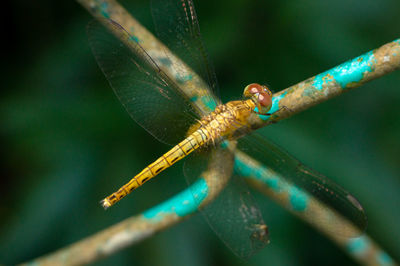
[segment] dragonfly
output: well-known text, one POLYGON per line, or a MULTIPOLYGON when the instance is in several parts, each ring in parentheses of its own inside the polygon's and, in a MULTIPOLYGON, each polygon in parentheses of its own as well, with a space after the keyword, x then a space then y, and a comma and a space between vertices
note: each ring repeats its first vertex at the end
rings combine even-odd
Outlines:
MULTIPOLYGON (((168 47, 170 51, 160 51, 160 55, 151 54, 142 47, 140 39, 131 35, 118 23, 110 19, 101 19, 88 25, 87 32, 92 50, 99 65, 121 103, 133 119, 159 141, 173 146, 170 150, 150 164, 119 189, 102 200, 101 205, 106 209, 112 206, 133 191, 171 166, 184 158, 189 156, 184 165, 184 174, 190 184, 203 173, 209 164, 214 163, 214 167, 221 169, 230 164, 226 161, 214 161, 216 152, 227 152, 232 155, 228 159, 233 166, 236 152, 242 152, 253 157, 263 165, 287 178, 290 182, 319 199, 355 224, 363 231, 366 226, 366 216, 363 208, 351 194, 324 176, 306 167, 279 147, 257 134, 251 126, 251 120, 256 116, 270 116, 273 97, 270 89, 266 86, 255 83, 245 86, 242 99, 223 104, 219 97, 219 92, 216 77, 201 37, 197 15, 192 0, 153 0, 152 5, 152 12, 159 39, 168 47), (192 83, 191 89, 195 92, 205 85, 206 89, 194 97, 183 92, 186 84, 194 78, 188 68, 199 74, 201 79, 192 83), (227 150, 227 143, 237 143, 237 146, 227 150), (171 52, 183 60, 175 60, 171 52)), ((231 169, 228 174, 232 176, 224 189, 214 201, 200 209, 207 221, 221 239, 237 255, 242 258, 247 258, 269 243, 268 228, 256 203, 239 174, 231 169)))

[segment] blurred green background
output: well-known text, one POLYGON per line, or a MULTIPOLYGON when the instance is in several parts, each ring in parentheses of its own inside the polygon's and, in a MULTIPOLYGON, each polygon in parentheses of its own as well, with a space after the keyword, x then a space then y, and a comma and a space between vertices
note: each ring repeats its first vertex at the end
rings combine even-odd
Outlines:
MULTIPOLYGON (((5 10, 9 15, 5 22, 3 80, 0 102, 1 180, 0 191, 3 199, 0 203, 0 263, 13 264, 35 258, 75 242, 167 199, 186 187, 181 162, 106 212, 99 206, 98 201, 120 186, 168 148, 132 121, 116 98, 97 65, 88 45, 84 27, 92 18, 76 1, 16 1, 8 2, 5 10)), ((296 1, 204 0, 195 2, 205 43, 215 66, 223 100, 239 98, 245 84, 253 82, 266 83, 278 91, 388 42, 400 37, 400 2, 396 0, 377 0, 296 1)), ((353 193, 363 205, 369 218, 368 232, 395 260, 400 261, 400 122, 400 72, 395 72, 263 130, 271 138, 307 165, 323 173, 353 193)), ((239 261, 216 237, 200 215, 101 261, 95 265, 323 265, 356 264, 345 253, 317 232, 263 196, 256 194, 271 232, 271 244, 246 262, 239 261)), ((122 4, 148 28, 153 29, 149 0, 122 1, 122 4)))

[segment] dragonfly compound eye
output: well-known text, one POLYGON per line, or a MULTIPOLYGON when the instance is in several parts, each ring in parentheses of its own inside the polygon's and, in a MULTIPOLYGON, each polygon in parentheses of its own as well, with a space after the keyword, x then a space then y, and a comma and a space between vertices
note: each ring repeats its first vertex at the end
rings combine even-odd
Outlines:
POLYGON ((254 83, 247 85, 243 93, 244 97, 252 98, 258 102, 262 107, 268 107, 271 105, 272 101, 272 94, 268 87, 255 83, 254 83))

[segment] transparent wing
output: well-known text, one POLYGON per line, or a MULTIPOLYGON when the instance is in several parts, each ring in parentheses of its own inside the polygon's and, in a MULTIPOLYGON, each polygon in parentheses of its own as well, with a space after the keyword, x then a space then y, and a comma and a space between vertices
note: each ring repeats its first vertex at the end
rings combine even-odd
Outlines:
POLYGON ((183 139, 189 127, 195 122, 199 112, 195 107, 191 105, 190 101, 179 92, 179 88, 166 73, 161 70, 155 62, 147 53, 127 32, 124 28, 117 23, 111 20, 101 20, 102 25, 98 21, 93 21, 88 25, 87 30, 89 41, 95 57, 99 65, 114 91, 117 96, 132 118, 156 138, 161 141, 172 145, 175 144, 183 139))
MULTIPOLYGON (((210 226, 221 240, 238 256, 244 259, 249 257, 269 243, 267 227, 264 222, 260 211, 256 203, 243 180, 233 175, 217 198, 200 210, 210 226)), ((218 157, 214 155, 222 150, 219 148, 212 150, 196 152, 185 161, 184 170, 185 176, 189 184, 191 184, 200 178, 207 180, 214 179, 214 186, 222 186, 226 184, 219 184, 215 179, 219 179, 223 175, 227 174, 231 177, 232 171, 232 166, 227 169, 223 169, 226 165, 233 166, 233 154, 229 157, 232 161, 228 162, 226 158, 218 157), (217 171, 205 171, 213 168, 211 167, 218 167, 217 171)), ((198 196, 198 191, 192 190, 194 197, 201 204, 203 198, 198 196)), ((215 187, 207 187, 207 196, 215 191, 215 187)), ((208 186, 211 183, 207 182, 208 186)))
MULTIPOLYGON (((259 178, 265 178, 262 173, 267 173, 266 168, 269 172, 269 183, 272 184, 275 191, 288 192, 290 202, 294 211, 303 212, 310 211, 318 219, 311 221, 317 225, 321 223, 326 230, 347 237, 355 237, 359 235, 366 229, 367 223, 367 218, 363 208, 356 198, 338 185, 321 174, 307 167, 286 152, 281 148, 269 141, 259 134, 254 133, 239 140, 238 149, 244 152, 259 163, 258 169, 246 169, 247 173, 253 173, 259 178), (331 209, 335 210, 341 216, 345 218, 358 228, 357 233, 353 230, 348 231, 344 224, 337 224, 338 219, 334 219, 331 209), (307 194, 315 197, 324 204, 313 210, 311 210, 315 205, 307 194), (278 181, 276 175, 282 176, 288 183, 278 181), (315 214, 315 210, 322 211, 315 214)), ((250 163, 249 166, 254 165, 250 163)))
MULTIPOLYGON (((208 85, 210 90, 199 92, 204 102, 214 102, 215 106, 220 103, 218 87, 216 75, 202 40, 198 20, 194 6, 193 1, 189 0, 152 0, 152 13, 158 37, 167 47, 202 78, 208 85)), ((171 68, 173 68, 175 73, 186 73, 182 70, 185 68, 181 63, 171 60, 171 68)), ((179 80, 185 80, 184 75, 179 80)))

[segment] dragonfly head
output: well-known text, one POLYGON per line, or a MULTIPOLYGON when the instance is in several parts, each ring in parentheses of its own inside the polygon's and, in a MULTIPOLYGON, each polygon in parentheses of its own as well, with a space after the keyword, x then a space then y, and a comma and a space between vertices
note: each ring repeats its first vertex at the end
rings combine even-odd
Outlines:
POLYGON ((251 98, 256 105, 258 109, 258 112, 262 114, 267 114, 270 109, 272 105, 272 93, 267 86, 258 84, 257 83, 253 83, 246 86, 243 93, 243 96, 247 98, 251 98))

